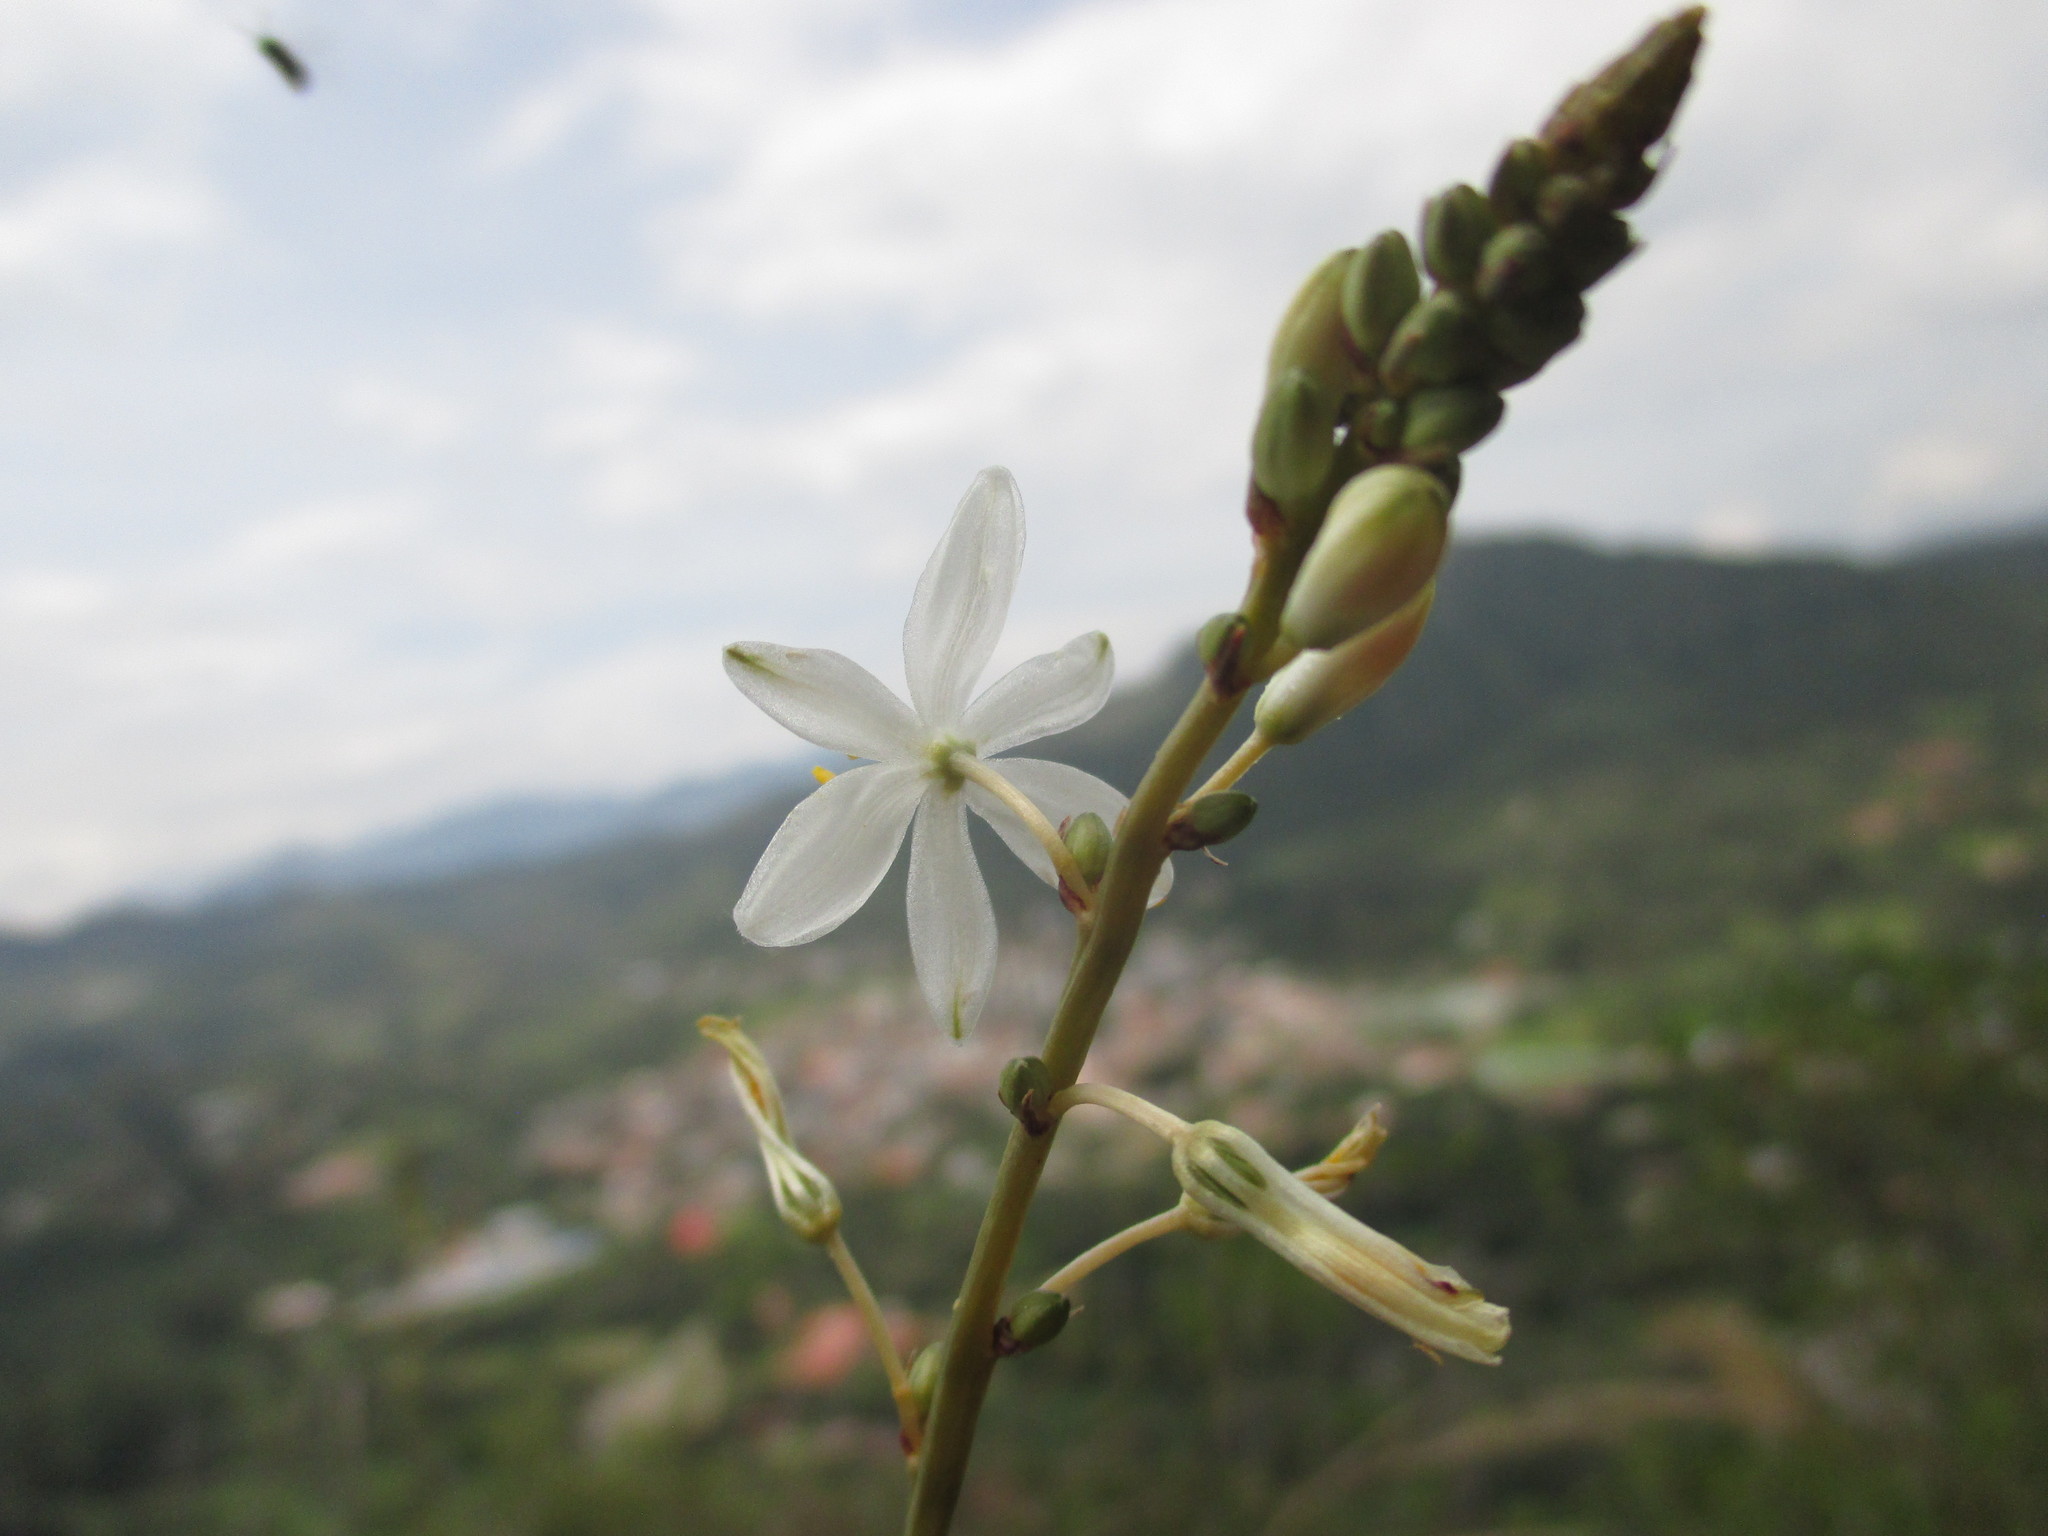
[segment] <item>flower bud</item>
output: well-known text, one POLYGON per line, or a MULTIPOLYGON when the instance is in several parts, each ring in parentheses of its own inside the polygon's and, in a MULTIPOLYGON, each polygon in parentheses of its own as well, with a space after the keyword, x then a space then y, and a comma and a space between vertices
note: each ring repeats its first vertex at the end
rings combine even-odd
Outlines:
POLYGON ((1421 300, 1420 280, 1413 254, 1406 237, 1398 230, 1386 230, 1352 254, 1340 295, 1340 306, 1346 328, 1363 357, 1375 358, 1382 352, 1399 321, 1421 300))
POLYGON ((1598 192, 1588 177, 1562 173, 1548 179, 1538 195, 1537 216, 1542 226, 1556 234, 1566 234, 1580 224, 1605 212, 1598 192))
MULTIPOLYGON (((1584 300, 1572 292, 1554 292, 1527 303, 1491 305, 1486 308, 1483 322, 1486 339, 1505 358, 1527 370, 1521 377, 1528 377, 1579 336, 1586 313, 1584 300)), ((1488 374, 1489 381, 1499 382, 1495 374, 1488 374)))
POLYGON ((1399 612, 1334 649, 1304 652, 1273 676, 1260 696, 1254 715, 1257 730, 1276 745, 1296 744, 1341 716, 1374 693, 1397 671, 1421 636, 1434 596, 1434 583, 1399 612))
POLYGON ((920 1422, 928 1421, 946 1359, 946 1343, 943 1338, 924 1347, 913 1360, 907 1371, 911 1400, 920 1422))
POLYGON ((1662 165, 1639 156, 1631 160, 1616 161, 1597 168, 1591 178, 1605 205, 1617 211, 1631 207, 1645 195, 1657 177, 1662 165))
POLYGON ((1250 1136, 1226 1124, 1208 1120, 1194 1125, 1174 1143, 1173 1168, 1188 1198, 1214 1218, 1240 1228, 1337 1295, 1407 1333, 1425 1347, 1482 1364, 1496 1364, 1510 1331, 1507 1310, 1489 1303, 1454 1270, 1426 1262, 1400 1244, 1356 1220, 1284 1168, 1250 1136))
POLYGON ((1217 614, 1203 625, 1197 636, 1198 655, 1213 685, 1223 692, 1235 692, 1241 686, 1235 678, 1236 665, 1240 657, 1247 629, 1247 623, 1242 613, 1217 614))
POLYGON ((1468 288, 1475 275, 1483 248, 1496 229, 1495 217, 1486 199, 1471 186, 1459 183, 1429 201, 1424 212, 1423 246, 1425 265, 1437 282, 1445 287, 1468 288))
POLYGON ((727 1051, 729 1073, 742 1107, 753 1126, 768 1176, 772 1196, 781 1220, 806 1241, 822 1244, 830 1240, 839 1227, 843 1206, 830 1180, 797 1151, 791 1140, 779 1090, 766 1059, 741 1030, 737 1021, 708 1015, 697 1020, 698 1030, 727 1051))
POLYGON ((1462 453, 1492 432, 1504 415, 1504 402, 1498 393, 1479 385, 1453 385, 1418 390, 1409 400, 1401 445, 1404 456, 1418 460, 1448 459, 1462 453))
POLYGON ((1019 1057, 1007 1062, 999 1077, 998 1098, 1030 1135, 1043 1135, 1052 1123, 1046 1111, 1054 1092, 1051 1075, 1045 1062, 1037 1057, 1019 1057))
POLYGON ((1269 358, 1269 387, 1290 369, 1301 368, 1334 403, 1367 382, 1341 315, 1341 290, 1354 253, 1348 248, 1332 254, 1309 277, 1292 300, 1277 329, 1269 358))
POLYGON ((1381 359, 1381 377, 1391 393, 1404 394, 1421 384, 1449 383, 1474 376, 1487 365, 1488 354, 1476 305, 1458 293, 1445 291, 1434 294, 1411 310, 1396 328, 1381 359))
POLYGON ((1705 7, 1691 7, 1655 24, 1632 50, 1607 65, 1598 75, 1574 88, 1553 113, 1540 135, 1545 144, 1580 158, 1609 161, 1636 157, 1665 134, 1690 81, 1693 65, 1701 43, 1705 7))
POLYGON ((1090 886, 1098 884, 1106 870, 1113 848, 1113 837, 1102 817, 1094 812, 1083 812, 1071 819, 1063 833, 1063 840, 1090 886))
POLYGON ((1638 247, 1627 221, 1613 213, 1596 213, 1576 219, 1560 237, 1560 253, 1565 270, 1576 286, 1582 291, 1592 286, 1611 272, 1638 247))
POLYGON ((1281 621, 1281 632, 1304 648, 1325 649, 1337 646, 1400 610, 1435 576, 1447 541, 1450 500, 1439 481, 1422 469, 1392 463, 1367 470, 1349 480, 1334 499, 1287 598, 1281 621))
POLYGON ((1311 495, 1322 485, 1334 453, 1335 405, 1306 370, 1293 366, 1280 373, 1270 384, 1261 409, 1252 444, 1253 477, 1258 487, 1277 502, 1289 503, 1311 495))
POLYGON ((1256 814, 1257 802, 1252 796, 1234 790, 1205 794, 1178 808, 1169 819, 1165 831, 1165 839, 1169 847, 1183 852, 1228 842, 1247 828, 1256 814))
POLYGON ((1205 666, 1213 664, 1221 654, 1233 634, 1241 635, 1245 627, 1244 616, 1236 611, 1216 614, 1201 626, 1197 636, 1198 656, 1205 666))
POLYGON ((1064 1328, 1071 1313, 1071 1300, 1061 1292, 1037 1290, 1026 1294, 1015 1303, 1008 1315, 998 1320, 995 1331, 995 1354, 1006 1357, 1028 1352, 1051 1342, 1064 1328))
POLYGON ((1486 245, 1474 286, 1482 302, 1489 305, 1526 298, 1548 289, 1557 271, 1557 257, 1550 238, 1534 223, 1518 223, 1501 230, 1486 245))
POLYGON ((1405 412, 1405 402, 1402 398, 1384 397, 1372 402, 1359 413, 1355 429, 1369 447, 1383 453, 1398 448, 1405 412))
POLYGON ((1489 185, 1489 200, 1498 219, 1504 224, 1527 220, 1534 217, 1538 192, 1551 167, 1549 153, 1542 144, 1530 139, 1518 139, 1510 144, 1501 156, 1489 185))

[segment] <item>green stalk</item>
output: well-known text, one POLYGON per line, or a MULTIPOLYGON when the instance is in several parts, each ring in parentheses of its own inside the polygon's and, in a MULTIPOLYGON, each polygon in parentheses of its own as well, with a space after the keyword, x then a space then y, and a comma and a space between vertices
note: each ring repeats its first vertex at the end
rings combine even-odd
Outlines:
MULTIPOLYGON (((1086 933, 1041 1052, 1057 1092, 1075 1083, 1143 924, 1152 885, 1167 854, 1164 829, 1197 770, 1226 730, 1248 687, 1277 634, 1280 608, 1303 553, 1279 528, 1261 540, 1244 608, 1247 626, 1240 664, 1227 691, 1207 678, 1157 752, 1124 815, 1097 899, 1094 921, 1086 933)), ((929 1419, 906 1527, 907 1536, 946 1536, 960 1495, 980 1410, 996 1363, 994 1329, 1024 1223, 1058 1127, 1034 1137, 1019 1125, 1011 1132, 952 1317, 945 1364, 929 1419)))

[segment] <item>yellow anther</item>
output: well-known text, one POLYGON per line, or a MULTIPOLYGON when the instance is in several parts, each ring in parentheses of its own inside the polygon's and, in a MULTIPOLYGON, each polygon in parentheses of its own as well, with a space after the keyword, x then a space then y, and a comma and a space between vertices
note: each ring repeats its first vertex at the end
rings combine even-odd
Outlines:
POLYGON ((836 777, 834 772, 822 766, 814 766, 811 771, 814 778, 819 785, 827 784, 836 777))

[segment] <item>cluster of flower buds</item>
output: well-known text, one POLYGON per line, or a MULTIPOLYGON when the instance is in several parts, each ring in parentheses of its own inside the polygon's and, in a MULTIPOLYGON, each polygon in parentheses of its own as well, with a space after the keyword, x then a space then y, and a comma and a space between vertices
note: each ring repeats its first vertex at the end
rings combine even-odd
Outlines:
POLYGON ((1691 77, 1705 11, 1693 7, 1659 23, 1629 52, 1568 95, 1536 138, 1516 140, 1503 153, 1485 192, 1459 183, 1429 201, 1422 216, 1421 259, 1398 229, 1327 258, 1298 292, 1277 329, 1252 450, 1254 525, 1309 547, 1282 619, 1282 636, 1303 655, 1275 678, 1259 711, 1260 730, 1275 744, 1300 740, 1377 690, 1413 647, 1426 617, 1461 477, 1460 456, 1495 430, 1505 410, 1501 392, 1532 377, 1581 333, 1586 291, 1632 253, 1637 242, 1621 212, 1644 196, 1657 172, 1649 153, 1666 132, 1691 77))

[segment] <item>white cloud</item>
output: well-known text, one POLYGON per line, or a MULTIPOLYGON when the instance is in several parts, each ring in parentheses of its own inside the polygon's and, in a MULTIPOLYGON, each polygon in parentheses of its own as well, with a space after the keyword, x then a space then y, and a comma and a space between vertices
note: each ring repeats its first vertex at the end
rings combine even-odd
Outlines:
POLYGON ((169 251, 188 250, 218 237, 224 222, 223 211, 208 187, 184 173, 139 163, 93 160, 55 170, 0 203, 0 287, 69 289, 105 282, 125 264, 169 251))

